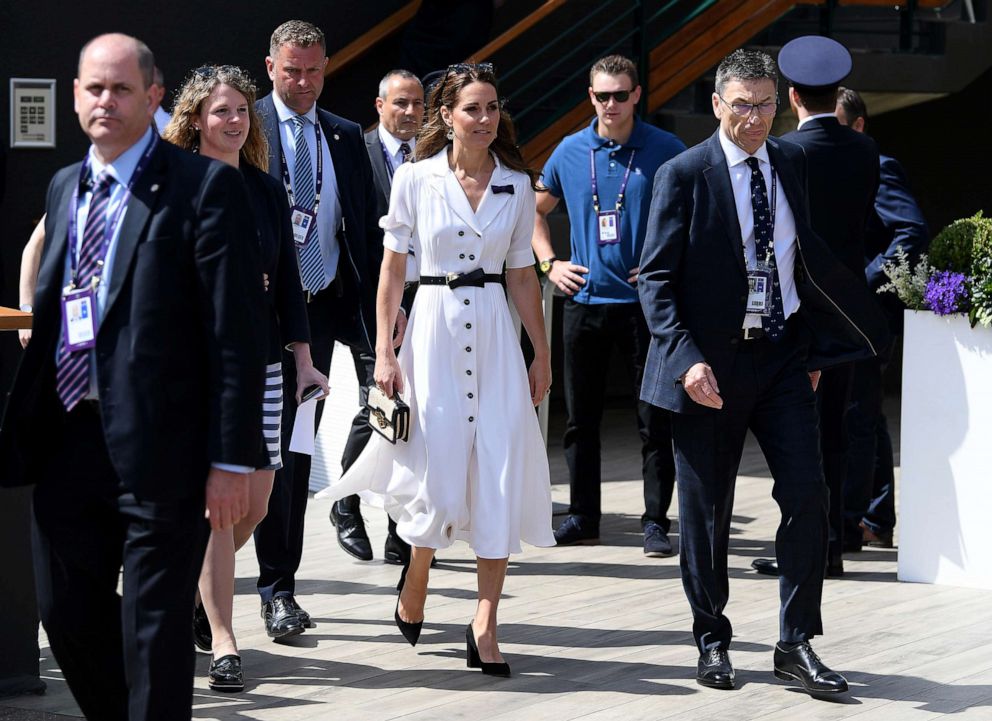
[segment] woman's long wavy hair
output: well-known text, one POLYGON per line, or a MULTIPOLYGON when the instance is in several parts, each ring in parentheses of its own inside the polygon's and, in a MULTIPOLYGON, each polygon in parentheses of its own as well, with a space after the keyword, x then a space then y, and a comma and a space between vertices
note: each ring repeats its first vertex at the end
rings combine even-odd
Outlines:
POLYGON ((218 85, 226 85, 236 90, 246 98, 248 108, 249 129, 240 153, 241 159, 264 171, 268 166, 268 148, 259 117, 254 107, 257 94, 257 88, 250 76, 239 67, 228 65, 206 65, 194 70, 177 92, 171 119, 162 135, 163 139, 192 152, 199 152, 200 136, 194 124, 199 118, 204 102, 218 85))
MULTIPOLYGON (((432 157, 452 142, 447 139, 449 128, 442 119, 441 108, 446 106, 450 111, 456 108, 462 88, 474 82, 479 82, 491 85, 498 90, 497 82, 490 64, 475 65, 461 64, 448 67, 447 73, 432 89, 429 96, 427 121, 419 132, 415 153, 416 160, 432 157)), ((501 103, 497 132, 490 149, 505 167, 528 174, 532 187, 536 188, 537 172, 527 165, 516 142, 516 131, 509 113, 503 108, 501 103)))

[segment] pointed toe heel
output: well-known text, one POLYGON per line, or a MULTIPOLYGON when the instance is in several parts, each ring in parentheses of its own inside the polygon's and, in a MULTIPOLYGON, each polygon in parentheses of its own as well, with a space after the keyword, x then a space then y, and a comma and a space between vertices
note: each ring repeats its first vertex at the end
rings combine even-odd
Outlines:
POLYGON ((397 599, 396 609, 394 613, 394 620, 401 633, 411 646, 416 646, 422 631, 423 621, 413 623, 405 621, 400 617, 398 609, 399 605, 399 599, 397 599))
POLYGON ((484 675, 508 678, 512 676, 508 663, 493 663, 483 662, 481 659, 471 623, 469 623, 466 629, 467 666, 470 668, 479 668, 484 675))

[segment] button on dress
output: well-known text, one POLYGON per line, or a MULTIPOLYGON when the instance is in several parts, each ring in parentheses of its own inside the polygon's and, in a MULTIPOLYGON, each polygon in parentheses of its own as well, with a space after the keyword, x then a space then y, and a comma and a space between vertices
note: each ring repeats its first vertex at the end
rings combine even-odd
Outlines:
MULTIPOLYGON (((553 546, 549 469, 545 446, 530 395, 527 371, 502 285, 489 282, 482 287, 421 286, 417 292, 398 360, 404 382, 403 398, 411 407, 411 439, 393 445, 375 433, 359 458, 326 494, 336 499, 358 492, 366 502, 384 507, 397 524, 397 534, 412 545, 441 549, 463 539, 480 558, 503 558, 520 551, 520 540, 536 546, 553 546)), ((476 213, 448 164, 446 149, 431 158, 400 166, 394 177, 389 212, 379 223, 385 231, 384 247, 405 254, 412 243, 421 275, 444 276, 482 268, 488 274, 531 266, 535 197, 525 174, 505 168, 498 162, 476 213), (512 185, 514 192, 492 193, 492 187, 512 185)))

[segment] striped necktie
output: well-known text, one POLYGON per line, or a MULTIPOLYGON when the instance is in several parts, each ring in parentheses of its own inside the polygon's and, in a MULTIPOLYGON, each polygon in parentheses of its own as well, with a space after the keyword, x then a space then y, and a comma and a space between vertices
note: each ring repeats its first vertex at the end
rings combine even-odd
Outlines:
MULTIPOLYGON (((79 259, 77 265, 77 287, 82 288, 88 287, 102 262, 101 253, 108 219, 107 213, 114 177, 104 171, 97 177, 88 208, 87 218, 79 248, 79 259)), ((63 336, 60 346, 56 371, 56 387, 58 395, 67 411, 72 410, 86 395, 89 389, 90 367, 90 350, 68 351, 65 347, 66 340, 63 336)), ((73 249, 70 243, 69 252, 73 249)))
MULTIPOLYGON (((754 219, 754 234, 756 258, 759 262, 765 258, 772 269, 776 267, 773 236, 774 224, 769 205, 766 186, 757 157, 748 157, 746 162, 751 171, 751 179, 750 183, 753 215, 754 219)), ((762 327, 770 340, 778 341, 785 332, 785 318, 778 273, 775 271, 772 286, 772 302, 770 315, 762 317, 762 327)))
MULTIPOLYGON (((308 119, 299 115, 293 118, 294 130, 295 163, 293 183, 294 204, 306 210, 314 210, 316 199, 313 172, 309 149, 305 140, 304 129, 308 119)), ((304 290, 315 293, 324 288, 327 284, 320 247, 318 230, 315 226, 310 231, 308 242, 297 246, 301 278, 304 290)), ((314 132, 320 132, 316 127, 314 132)), ((311 222, 316 223, 316 218, 311 222)))

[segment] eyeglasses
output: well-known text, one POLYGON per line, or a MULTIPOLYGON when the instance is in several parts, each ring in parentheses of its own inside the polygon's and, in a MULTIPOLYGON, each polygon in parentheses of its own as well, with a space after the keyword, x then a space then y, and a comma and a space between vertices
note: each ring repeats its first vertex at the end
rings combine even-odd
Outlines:
POLYGON ((719 99, 730 108, 733 113, 740 117, 748 117, 757 110, 757 114, 761 116, 768 116, 773 115, 777 112, 778 100, 756 104, 734 102, 736 103, 729 103, 718 95, 719 99))
POLYGON ((593 95, 599 103, 604 104, 608 103, 611 97, 618 103, 625 103, 629 98, 632 91, 624 90, 619 91, 605 92, 593 92, 593 95))

